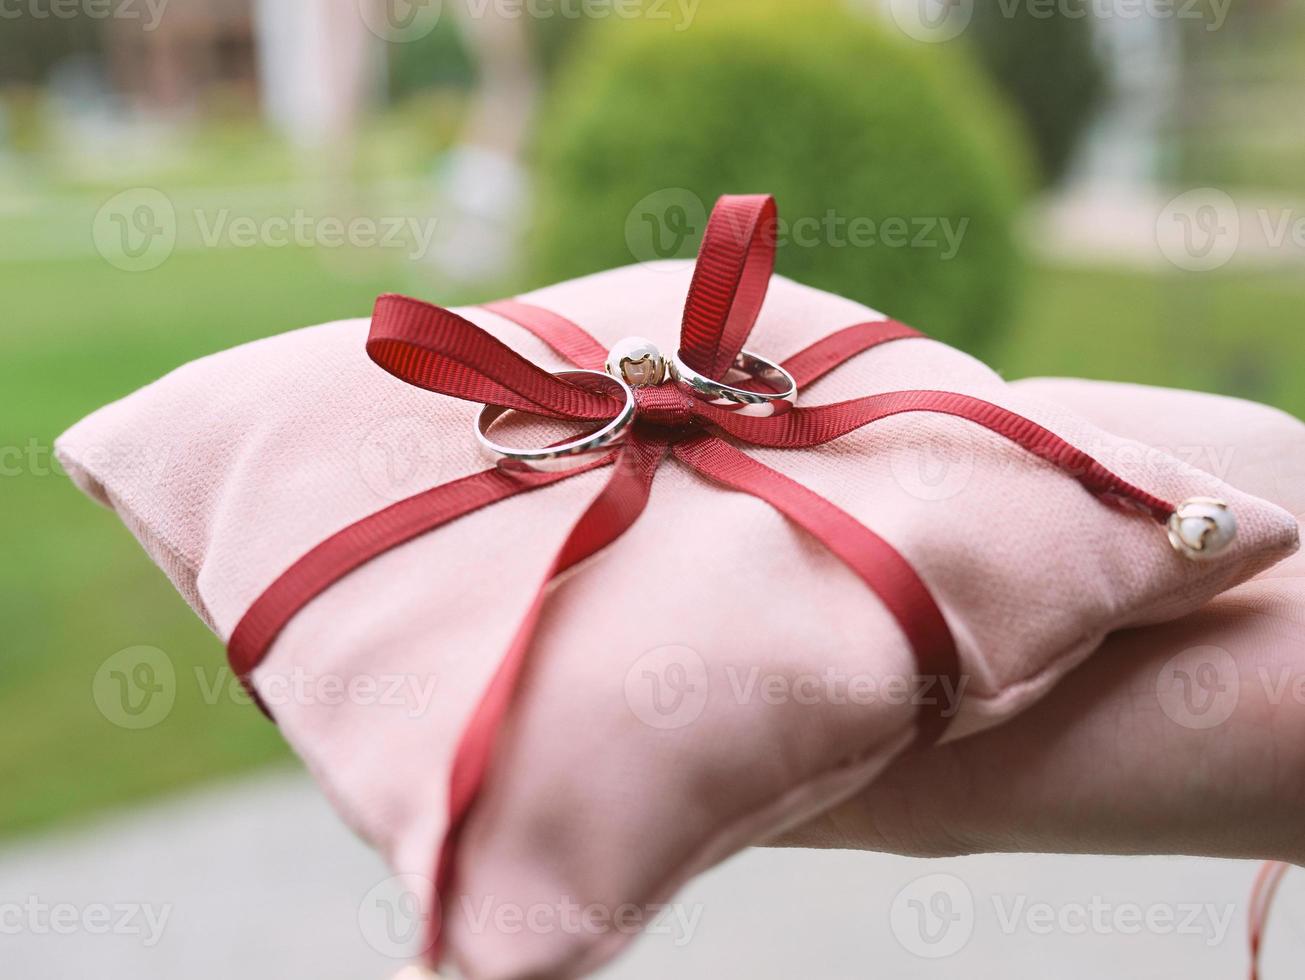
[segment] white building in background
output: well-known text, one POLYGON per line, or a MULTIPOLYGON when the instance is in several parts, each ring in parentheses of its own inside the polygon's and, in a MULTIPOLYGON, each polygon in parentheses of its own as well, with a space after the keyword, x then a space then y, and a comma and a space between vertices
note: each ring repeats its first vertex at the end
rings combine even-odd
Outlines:
POLYGON ((1104 17, 1096 21, 1096 40, 1107 69, 1107 89, 1102 109, 1080 145, 1078 158, 1070 176, 1075 183, 1104 185, 1138 192, 1152 189, 1164 179, 1163 148, 1178 105, 1182 71, 1181 40, 1174 21, 1151 17, 1130 18, 1104 17))
POLYGON ((254 5, 261 101, 264 113, 272 124, 300 146, 320 148, 350 134, 361 107, 378 91, 384 59, 384 44, 369 29, 360 12, 358 0, 255 0, 254 5))
POLYGON ((120 19, 110 22, 105 55, 110 88, 138 120, 157 124, 202 115, 217 106, 225 113, 242 104, 258 112, 294 143, 308 148, 325 146, 350 131, 362 104, 378 91, 386 45, 370 31, 358 5, 371 0, 172 0, 155 26, 143 31, 138 20, 120 19))

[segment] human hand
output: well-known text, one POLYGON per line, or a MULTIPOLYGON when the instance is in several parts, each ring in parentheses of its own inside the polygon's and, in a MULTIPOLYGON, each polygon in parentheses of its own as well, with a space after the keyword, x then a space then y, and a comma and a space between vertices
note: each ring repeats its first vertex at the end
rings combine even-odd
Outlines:
MULTIPOLYGON (((995 852, 1175 854, 1274 859, 1305 865, 1305 611, 1305 557, 1303 552, 1223 595, 1181 621, 1117 633, 1040 703, 998 729, 901 757, 860 795, 774 842, 786 846, 855 848, 924 856, 995 852)), ((1096 382, 1041 380, 1019 383, 1040 396, 1067 405, 1110 431, 1178 453, 1241 488, 1305 516, 1305 425, 1269 408, 1215 396, 1096 382)))

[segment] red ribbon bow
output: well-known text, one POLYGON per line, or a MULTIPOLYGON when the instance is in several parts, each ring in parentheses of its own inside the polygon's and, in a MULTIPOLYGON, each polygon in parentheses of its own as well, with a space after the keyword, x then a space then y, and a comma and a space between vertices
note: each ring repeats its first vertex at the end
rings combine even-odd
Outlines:
MULTIPOLYGON (((945 413, 984 426, 1070 474, 1099 499, 1140 509, 1163 524, 1175 508, 1124 481, 1048 430, 1004 408, 963 394, 928 390, 895 391, 763 417, 746 416, 700 401, 667 384, 635 390, 639 413, 630 439, 599 461, 560 473, 521 473, 492 468, 407 498, 342 530, 306 554, 271 585, 248 610, 229 639, 232 670, 246 682, 289 619, 324 589, 377 555, 483 507, 615 463, 607 483, 572 528, 528 608, 460 743, 452 769, 449 822, 436 875, 437 891, 445 895, 452 878, 456 842, 485 776, 497 732, 525 663, 551 579, 609 545, 637 520, 648 499, 655 473, 667 454, 718 485, 762 498, 821 542, 856 574, 888 609, 906 636, 922 676, 958 680, 959 664, 954 638, 927 587, 895 548, 831 502, 748 455, 712 429, 751 445, 800 449, 820 445, 888 416, 908 412, 945 413)), ((380 367, 408 383, 447 395, 558 419, 600 423, 616 416, 618 402, 540 369, 473 323, 446 309, 398 295, 383 295, 375 306, 366 352, 380 367)), ((722 377, 741 350, 763 306, 775 259, 776 205, 770 195, 721 197, 708 223, 685 306, 679 354, 690 367, 710 377, 722 377)), ((802 388, 859 354, 884 343, 923 335, 892 319, 854 324, 829 335, 782 362, 802 388)), ((581 327, 550 311, 511 299, 485 306, 530 331, 579 368, 601 370, 608 352, 581 327)), ((918 741, 926 745, 939 737, 948 722, 940 705, 924 705, 918 716, 918 741)), ((432 949, 441 931, 435 922, 432 949)))

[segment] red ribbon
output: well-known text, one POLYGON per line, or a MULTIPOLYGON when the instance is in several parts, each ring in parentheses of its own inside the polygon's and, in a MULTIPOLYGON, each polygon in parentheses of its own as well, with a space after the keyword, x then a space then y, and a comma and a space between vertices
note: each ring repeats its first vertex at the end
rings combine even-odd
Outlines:
MULTIPOLYGON (((880 419, 909 411, 954 415, 983 426, 1060 468, 1102 500, 1142 510, 1156 521, 1166 522, 1174 506, 1131 485, 1050 431, 1002 407, 955 392, 918 390, 891 392, 764 417, 746 416, 697 400, 670 384, 636 389, 638 416, 630 439, 600 461, 562 473, 536 474, 490 469, 407 498, 340 531, 298 560, 253 603, 229 639, 231 669, 247 683, 280 632, 302 607, 344 575, 390 549, 485 506, 615 463, 607 483, 572 528, 543 579, 460 741, 451 772, 449 821, 435 877, 438 895, 446 895, 453 878, 457 842, 486 774, 498 731, 526 661, 551 580, 613 542, 639 518, 647 501, 656 471, 668 454, 713 483, 765 500, 827 547, 857 575, 893 616, 909 642, 921 676, 958 680, 960 666, 954 639, 927 586, 894 548, 836 505, 743 452, 716 432, 751 445, 799 449, 823 444, 880 419)), ((447 395, 558 419, 601 423, 614 417, 620 404, 541 369, 471 322, 446 309, 398 295, 383 295, 375 306, 366 352, 379 366, 408 383, 447 395)), ((723 376, 745 343, 762 306, 774 266, 777 211, 771 196, 722 196, 708 224, 685 306, 680 355, 693 369, 713 377, 723 376)), ((918 331, 889 319, 846 326, 783 362, 802 388, 850 359, 883 343, 923 336, 918 331)), ((486 306, 534 334, 578 368, 601 370, 607 350, 580 327, 553 312, 512 299, 486 306)), ((924 705, 917 716, 918 743, 929 744, 940 736, 948 723, 941 705, 924 705)), ((432 925, 431 956, 437 961, 441 930, 438 915, 432 925)))
POLYGON ((1250 980, 1259 980, 1262 950, 1270 912, 1284 876, 1291 870, 1291 865, 1283 862, 1265 862, 1258 871, 1249 904, 1248 927, 1250 950, 1250 980))

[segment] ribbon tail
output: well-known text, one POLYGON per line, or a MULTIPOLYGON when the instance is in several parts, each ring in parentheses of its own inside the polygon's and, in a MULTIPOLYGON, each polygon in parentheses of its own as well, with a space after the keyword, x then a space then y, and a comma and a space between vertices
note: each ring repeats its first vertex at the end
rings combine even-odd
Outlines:
POLYGON ((773 448, 805 448, 827 443, 864 426, 894 415, 912 412, 928 412, 955 416, 982 426, 1074 477, 1084 488, 1106 502, 1127 505, 1163 524, 1174 511, 1173 503, 1160 499, 1121 478, 1088 454, 1034 421, 993 403, 956 392, 911 389, 883 393, 843 402, 809 408, 797 408, 784 414, 766 418, 744 416, 712 405, 696 405, 699 416, 746 443, 773 448))
MULTIPOLYGON (((446 896, 453 881, 458 840, 484 780, 498 734, 525 666, 551 583, 560 575, 614 542, 639 519, 649 499, 654 475, 666 452, 666 444, 637 438, 623 445, 612 474, 604 488, 575 523, 553 561, 520 624, 512 642, 464 730, 455 755, 450 779, 449 822, 439 854, 435 880, 437 897, 446 896)), ((439 902, 432 917, 428 959, 438 964, 443 952, 443 902, 439 902)))
POLYGON ((243 615, 228 641, 228 655, 231 668, 270 719, 270 714, 253 689, 248 676, 262 661, 281 631, 300 610, 334 583, 356 569, 393 548, 470 513, 513 496, 537 489, 612 462, 611 456, 590 464, 558 473, 510 473, 492 468, 414 495, 343 528, 298 559, 267 588, 243 615))
POLYGON ((905 339, 928 338, 919 331, 893 319, 858 323, 837 331, 808 346, 785 360, 783 364, 801 390, 857 355, 885 343, 905 339))
MULTIPOLYGON (((831 502, 717 437, 705 434, 673 445, 675 457, 703 476, 719 484, 760 498, 812 535, 845 564, 879 597, 904 633, 913 652, 920 675, 950 684, 949 690, 959 690, 960 664, 954 638, 931 593, 909 564, 890 544, 831 502)), ((942 698, 922 705, 917 720, 918 743, 929 744, 939 739, 949 721, 942 698)))

